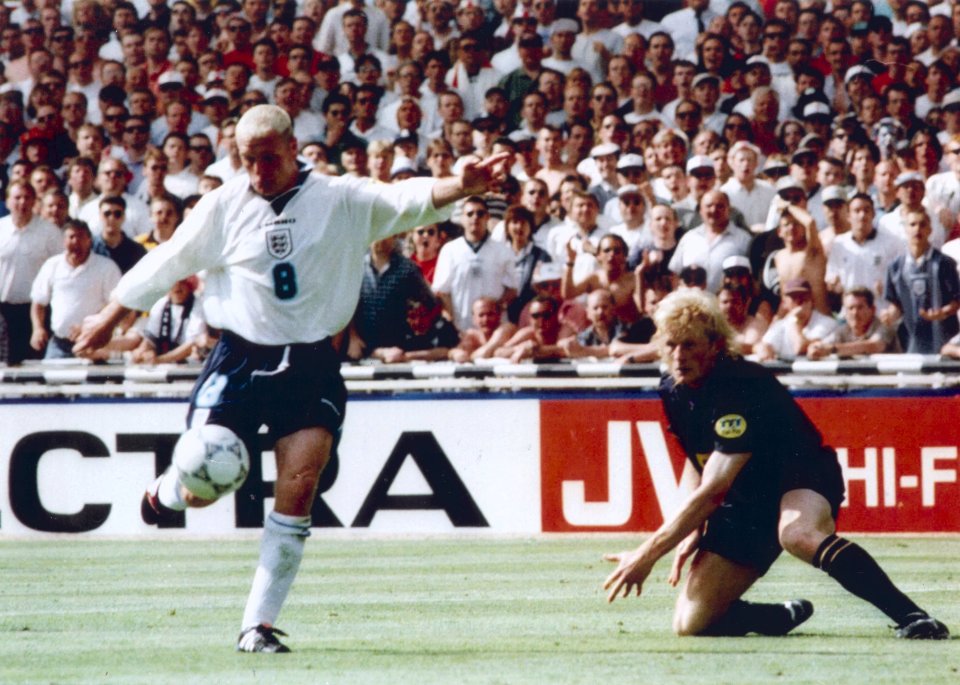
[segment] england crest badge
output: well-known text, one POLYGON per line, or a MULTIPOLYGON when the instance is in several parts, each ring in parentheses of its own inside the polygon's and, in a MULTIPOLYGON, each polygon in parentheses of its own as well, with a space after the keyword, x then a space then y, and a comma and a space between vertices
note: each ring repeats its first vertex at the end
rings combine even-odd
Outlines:
POLYGON ((268 254, 276 259, 284 259, 290 255, 292 251, 292 234, 289 228, 278 228, 269 230, 265 234, 268 254))

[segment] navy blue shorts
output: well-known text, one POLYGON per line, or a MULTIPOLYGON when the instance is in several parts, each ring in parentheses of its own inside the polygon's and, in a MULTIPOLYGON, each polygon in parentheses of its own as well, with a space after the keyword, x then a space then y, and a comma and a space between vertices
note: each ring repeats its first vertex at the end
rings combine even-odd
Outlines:
POLYGON ((314 343, 268 346, 254 344, 226 330, 208 358, 191 395, 187 424, 191 426, 196 422, 223 425, 234 431, 251 448, 257 445, 256 436, 262 425, 267 425, 272 441, 306 428, 321 427, 330 431, 336 443, 345 415, 346 390, 340 370, 340 360, 329 339, 314 343))
MULTIPOLYGON (((763 497, 747 502, 740 501, 724 502, 708 519, 699 548, 719 555, 734 562, 757 570, 761 575, 765 574, 782 551, 779 538, 780 499, 782 495, 763 497)), ((835 521, 845 494, 842 473, 832 449, 822 455, 822 459, 810 461, 804 468, 783 476, 780 493, 798 489, 808 489, 820 493, 829 503, 835 521)))

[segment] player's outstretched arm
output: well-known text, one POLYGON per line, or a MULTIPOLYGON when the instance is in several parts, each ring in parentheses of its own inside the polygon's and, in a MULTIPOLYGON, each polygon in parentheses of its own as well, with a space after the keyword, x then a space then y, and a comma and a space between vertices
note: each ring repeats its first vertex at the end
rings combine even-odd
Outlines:
POLYGON ((609 575, 603 586, 608 592, 607 602, 612 602, 619 596, 627 597, 633 592, 639 596, 644 582, 652 570, 656 562, 701 526, 722 502, 737 475, 750 457, 750 453, 728 454, 714 451, 705 466, 700 484, 685 501, 675 516, 664 524, 635 550, 605 555, 603 559, 617 564, 617 568, 609 575))
POLYGON ((472 195, 481 195, 497 189, 506 178, 507 174, 506 162, 510 157, 509 153, 502 153, 474 162, 469 162, 464 165, 461 176, 440 179, 434 185, 432 191, 432 198, 435 207, 439 208, 472 195))
POLYGON ((76 356, 81 357, 91 354, 106 345, 111 340, 115 327, 129 314, 130 310, 115 301, 110 301, 99 313, 85 318, 73 348, 73 352, 76 356))

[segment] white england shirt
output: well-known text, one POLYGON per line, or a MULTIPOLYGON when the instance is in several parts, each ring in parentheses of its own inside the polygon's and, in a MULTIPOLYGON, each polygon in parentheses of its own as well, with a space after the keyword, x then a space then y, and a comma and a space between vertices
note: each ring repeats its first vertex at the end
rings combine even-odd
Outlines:
POLYGON ((340 332, 350 321, 359 298, 364 253, 372 242, 415 227, 447 220, 453 208, 435 209, 432 199, 433 179, 413 179, 390 185, 354 177, 333 178, 304 173, 301 186, 291 190, 291 197, 278 214, 267 200, 250 189, 248 176, 238 177, 203 197, 169 241, 149 252, 121 281, 115 295, 123 306, 146 311, 180 279, 204 271, 203 315, 210 326, 226 329, 256 344, 282 345, 317 341, 340 332))

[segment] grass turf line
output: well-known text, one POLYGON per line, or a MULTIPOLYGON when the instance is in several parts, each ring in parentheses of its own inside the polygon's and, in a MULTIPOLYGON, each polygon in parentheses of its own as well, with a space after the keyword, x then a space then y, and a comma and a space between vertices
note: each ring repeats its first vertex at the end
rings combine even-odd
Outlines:
MULTIPOLYGON (((910 643, 893 640, 886 616, 846 594, 825 575, 784 556, 747 596, 762 602, 806 596, 816 604, 817 613, 797 634, 786 638, 677 639, 669 631, 675 591, 664 583, 670 560, 659 564, 641 597, 606 605, 600 585, 611 567, 599 556, 637 544, 637 537, 437 540, 325 540, 319 535, 310 540, 300 575, 279 623, 295 653, 281 656, 240 655, 232 651, 257 552, 256 541, 121 541, 69 540, 0 542, 0 635, 0 683, 458 683, 594 683, 609 679, 649 683, 897 683, 960 683, 960 639, 942 643, 910 643)), ((900 586, 960 634, 960 538, 867 538, 863 542, 900 586)))

